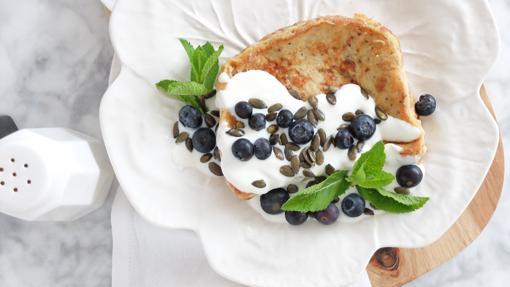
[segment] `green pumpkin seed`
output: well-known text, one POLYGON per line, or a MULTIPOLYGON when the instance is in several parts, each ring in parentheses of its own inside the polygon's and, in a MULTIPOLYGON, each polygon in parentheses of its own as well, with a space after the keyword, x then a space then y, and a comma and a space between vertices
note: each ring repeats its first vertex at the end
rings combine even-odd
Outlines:
POLYGON ((357 109, 355 112, 355 115, 361 115, 365 113, 361 110, 357 109))
POLYGON ((210 114, 216 117, 219 117, 220 115, 220 114, 219 110, 214 110, 210 111, 210 114))
POLYGON ((217 121, 216 120, 211 114, 207 113, 204 116, 204 120, 206 124, 206 126, 210 128, 216 125, 217 121))
POLYGON ((286 145, 288 143, 288 139, 286 134, 284 133, 283 132, 280 136, 280 142, 282 145, 286 145))
POLYGON ((300 162, 298 157, 296 156, 292 156, 290 162, 291 162, 291 166, 294 172, 294 173, 298 173, 298 172, 300 168, 300 162))
POLYGON ((373 209, 365 208, 363 212, 365 215, 372 216, 374 215, 374 211, 372 210, 373 209))
POLYGON ((319 134, 320 144, 321 146, 325 146, 324 145, 327 139, 326 137, 326 133, 325 133, 324 129, 320 128, 317 132, 318 136, 319 134))
POLYGON ((298 186, 294 184, 289 184, 287 187, 287 192, 290 193, 296 193, 298 190, 298 186))
POLYGON ((274 153, 276 158, 280 160, 284 160, 284 156, 283 153, 280 148, 276 147, 273 147, 273 153, 274 153))
POLYGON ((285 166, 281 166, 279 171, 280 171, 281 174, 288 177, 293 177, 295 175, 293 170, 291 166, 287 165, 283 165, 285 166))
POLYGON ((193 145, 192 140, 191 138, 187 138, 185 141, 185 145, 189 152, 192 152, 193 150, 193 145))
POLYGON ((333 141, 333 137, 331 135, 326 141, 323 146, 323 150, 324 152, 328 151, 333 141))
POLYGON ((325 168, 325 173, 328 175, 330 175, 334 173, 335 172, 335 168, 330 164, 327 164, 325 168))
POLYGON ((264 101, 261 100, 257 98, 250 98, 248 101, 249 104, 254 108, 259 109, 263 109, 267 108, 267 106, 264 101))
POLYGON ((273 124, 269 126, 266 130, 269 134, 272 134, 278 131, 279 127, 277 125, 273 124))
POLYGON ((349 148, 348 153, 348 158, 352 161, 356 160, 357 155, 357 151, 355 146, 353 146, 349 148))
POLYGON ((329 104, 334 105, 336 105, 337 100, 336 99, 336 95, 333 93, 329 94, 326 95, 326 100, 327 100, 329 104))
POLYGON ((229 129, 226 133, 231 136, 237 137, 241 137, 245 135, 245 134, 244 130, 235 128, 231 128, 233 129, 229 129))
POLYGON ((310 158, 308 154, 308 149, 303 149, 302 151, 302 155, 304 162, 311 166, 315 165, 314 164, 314 163, 310 158))
POLYGON ((361 92, 364 97, 368 100, 369 99, 369 95, 367 91, 365 89, 361 88, 361 92))
POLYGON ((276 113, 274 112, 278 111, 283 108, 282 104, 278 103, 274 104, 268 108, 268 113, 276 113))
POLYGON ((314 110, 308 110, 307 113, 307 118, 310 123, 312 123, 312 125, 317 126, 318 122, 318 120, 317 120, 313 111, 314 110))
POLYGON ((307 149, 306 155, 307 155, 311 162, 312 163, 316 163, 316 154, 313 150, 309 149, 307 149))
POLYGON ((386 113, 382 111, 379 107, 376 106, 375 109, 375 111, 377 118, 383 121, 387 119, 388 117, 386 113))
POLYGON ((318 183, 315 179, 310 181, 306 184, 306 186, 307 188, 314 185, 318 184, 318 183))
POLYGON ((304 169, 308 169, 312 167, 311 165, 306 162, 301 162, 301 167, 306 168, 304 169))
POLYGON ((285 159, 289 161, 290 161, 293 156, 294 156, 293 151, 287 148, 285 148, 284 151, 285 159))
POLYGON ((277 115, 277 113, 267 113, 265 117, 266 121, 274 121, 276 119, 277 115))
POLYGON ((325 180, 327 178, 324 176, 317 176, 315 179, 316 182, 319 183, 325 180))
POLYGON ((296 99, 299 99, 297 100, 301 99, 299 93, 295 90, 289 90, 289 94, 296 99))
POLYGON ((343 129, 347 129, 349 126, 349 124, 344 123, 340 125, 337 129, 338 130, 343 129))
POLYGON ((179 128, 178 121, 176 121, 173 126, 172 133, 174 139, 178 137, 176 136, 178 136, 180 132, 179 133, 179 128))
POLYGON ((296 120, 301 119, 305 117, 307 113, 307 109, 306 107, 302 107, 295 113, 293 118, 296 120))
POLYGON ((308 98, 308 102, 313 108, 317 108, 318 104, 318 99, 314 96, 308 98))
POLYGON ((316 164, 318 165, 322 165, 324 162, 324 155, 322 151, 320 150, 318 150, 315 155, 316 155, 316 164))
POLYGON ((208 109, 206 104, 205 97, 203 97, 203 96, 199 98, 199 105, 203 113, 207 113, 208 109))
POLYGON ((296 144, 291 142, 289 142, 284 146, 287 148, 293 151, 298 151, 300 149, 299 145, 296 144))
POLYGON ((310 170, 309 169, 305 169, 304 171, 303 169, 303 175, 306 177, 311 177, 315 178, 315 174, 310 170))
POLYGON ((363 149, 364 145, 364 141, 358 141, 358 143, 356 145, 356 149, 359 154, 363 149))
POLYGON ((203 154, 200 158, 200 162, 202 163, 206 163, 214 156, 210 153, 205 153, 207 154, 203 154))
POLYGON ((346 112, 348 113, 344 113, 342 116, 342 119, 345 121, 349 122, 353 120, 355 116, 355 114, 351 112, 346 112))
POLYGON ((315 118, 319 121, 323 121, 325 120, 325 116, 323 112, 319 109, 314 109, 313 112, 315 116, 315 118))
POLYGON ((215 147, 213 151, 213 155, 214 159, 221 162, 221 153, 219 149, 217 148, 219 147, 215 147))
POLYGON ((214 162, 209 162, 208 167, 209 169, 214 175, 219 176, 223 176, 223 174, 222 170, 220 166, 214 162))
POLYGON ((394 188, 394 191, 399 194, 408 195, 410 194, 410 190, 406 188, 398 186, 394 188))
POLYGON ((181 132, 181 134, 180 132, 176 138, 175 142, 177 143, 181 143, 185 141, 189 138, 189 134, 186 132, 181 132))
POLYGON ((315 152, 319 150, 320 146, 320 136, 317 134, 316 133, 312 139, 310 146, 310 149, 315 152))
POLYGON ((256 180, 251 183, 254 187, 260 188, 262 188, 266 187, 266 182, 263 180, 256 180))
POLYGON ((240 121, 239 120, 236 124, 236 128, 240 129, 244 129, 245 127, 245 126, 244 122, 240 121))
POLYGON ((279 141, 279 135, 277 133, 273 133, 269 138, 269 141, 271 145, 276 145, 279 141))

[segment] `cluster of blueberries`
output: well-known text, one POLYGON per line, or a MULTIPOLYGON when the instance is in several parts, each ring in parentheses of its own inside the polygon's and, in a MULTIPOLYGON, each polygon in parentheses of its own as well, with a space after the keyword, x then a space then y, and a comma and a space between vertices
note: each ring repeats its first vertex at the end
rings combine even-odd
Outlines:
POLYGON ((201 127, 203 121, 202 117, 202 113, 196 108, 190 105, 186 105, 180 109, 179 114, 179 120, 183 126, 189 128, 196 129, 192 136, 192 142, 193 148, 202 153, 206 153, 210 152, 215 148, 216 144, 216 137, 215 133, 211 128, 201 127))

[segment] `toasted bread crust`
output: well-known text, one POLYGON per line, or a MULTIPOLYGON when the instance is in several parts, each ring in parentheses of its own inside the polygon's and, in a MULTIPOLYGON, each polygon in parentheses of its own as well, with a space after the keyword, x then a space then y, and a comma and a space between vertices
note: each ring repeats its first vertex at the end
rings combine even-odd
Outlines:
POLYGON ((371 95, 379 108, 388 114, 421 129, 423 134, 417 140, 407 143, 397 143, 403 148, 402 155, 422 155, 425 151, 423 130, 414 109, 414 101, 406 82, 401 53, 398 39, 389 30, 378 23, 362 15, 355 15, 354 19, 340 16, 328 16, 301 22, 278 30, 266 36, 259 42, 245 49, 241 53, 227 61, 222 70, 230 76, 249 70, 265 70, 274 76, 299 98, 303 100, 320 93, 327 93, 336 88, 348 83, 357 83, 371 95))

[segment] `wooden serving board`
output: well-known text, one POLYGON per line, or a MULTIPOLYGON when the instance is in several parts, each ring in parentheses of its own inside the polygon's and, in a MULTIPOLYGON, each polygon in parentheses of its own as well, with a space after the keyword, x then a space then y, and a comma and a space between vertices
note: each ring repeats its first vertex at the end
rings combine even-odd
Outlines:
MULTIPOLYGON (((379 249, 372 258, 367 268, 368 274, 373 287, 389 287, 400 286, 415 279, 452 258, 470 244, 482 231, 492 216, 495 210, 502 191, 504 176, 504 153, 501 139, 493 163, 481 187, 467 208, 455 224, 436 242, 424 248, 409 249, 388 247, 379 249)), ((485 104, 494 116, 493 108, 483 86, 480 93, 485 104)))

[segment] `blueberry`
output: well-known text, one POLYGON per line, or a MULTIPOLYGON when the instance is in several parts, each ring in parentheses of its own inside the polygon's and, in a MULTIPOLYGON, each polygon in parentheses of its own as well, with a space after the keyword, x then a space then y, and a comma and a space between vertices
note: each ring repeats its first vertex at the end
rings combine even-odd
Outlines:
POLYGON ((399 185, 403 187, 410 188, 418 185, 421 181, 423 177, 423 174, 421 170, 418 166, 414 165, 404 165, 399 168, 396 173, 396 179, 399 185))
POLYGON ((253 129, 257 131, 264 129, 266 126, 266 122, 265 115, 261 113, 256 113, 251 116, 249 120, 249 126, 253 129))
POLYGON ((288 223, 292 225, 299 225, 303 223, 307 220, 308 216, 308 214, 303 212, 293 211, 286 211, 285 213, 285 217, 288 223))
POLYGON ((284 109, 280 111, 277 116, 276 121, 279 127, 286 128, 292 123, 293 119, 293 114, 290 110, 284 109))
POLYGON ((237 115, 238 116, 243 119, 249 119, 252 114, 252 107, 249 103, 245 101, 240 101, 242 102, 238 102, 235 106, 235 112, 237 115))
POLYGON ((245 139, 238 139, 233 143, 232 148, 232 152, 236 158, 240 159, 242 161, 246 161, 248 160, 252 157, 254 153, 254 149, 253 145, 249 140, 245 139))
POLYGON ((263 138, 258 138, 254 143, 254 153, 256 158, 261 160, 268 159, 271 154, 272 150, 270 142, 267 139, 263 138))
POLYGON ((368 139, 374 134, 376 129, 376 125, 373 118, 368 115, 364 114, 360 115, 357 115, 352 121, 350 127, 352 133, 355 138, 359 140, 364 140, 368 139))
POLYGON ((202 153, 207 153, 214 149, 216 145, 216 137, 214 131, 208 128, 200 128, 193 133, 192 140, 193 148, 202 153))
POLYGON ((352 217, 357 217, 364 213, 365 205, 365 200, 359 195, 355 193, 351 193, 342 200, 341 207, 342 210, 347 216, 352 217))
POLYGON ((345 128, 340 128, 342 129, 339 129, 335 137, 335 146, 341 149, 349 149, 354 143, 354 138, 350 131, 349 130, 345 128))
POLYGON ((194 107, 190 105, 185 105, 187 106, 182 107, 179 112, 179 121, 186 127, 193 128, 197 128, 201 126, 202 122, 202 116, 200 111, 194 107))
POLYGON ((289 194, 285 189, 281 188, 277 188, 269 191, 268 193, 264 194, 260 197, 260 201, 261 207, 266 213, 271 214, 278 214, 283 212, 281 207, 289 198, 289 194))
POLYGON ((289 127, 289 131, 288 132, 291 139, 294 143, 299 144, 305 144, 309 142, 312 138, 314 134, 314 128, 312 124, 307 120, 303 119, 291 123, 289 127))
POLYGON ((338 208, 335 204, 331 203, 330 203, 326 209, 315 213, 315 218, 321 223, 327 225, 334 223, 338 218, 340 213, 338 208))
POLYGON ((415 110, 418 115, 422 116, 426 116, 430 115, 435 111, 436 107, 436 102, 435 98, 431 95, 429 94, 425 94, 420 96, 419 100, 416 102, 415 106, 415 110))

